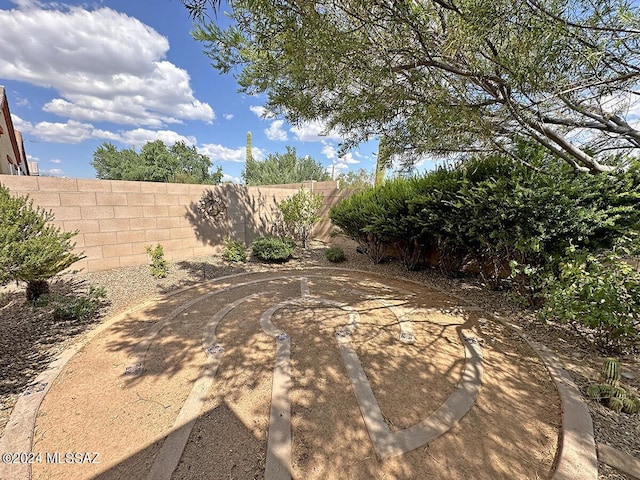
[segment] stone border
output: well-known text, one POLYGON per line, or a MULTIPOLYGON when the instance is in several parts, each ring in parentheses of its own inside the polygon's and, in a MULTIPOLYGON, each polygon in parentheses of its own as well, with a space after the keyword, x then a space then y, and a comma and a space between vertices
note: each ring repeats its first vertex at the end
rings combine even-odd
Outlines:
MULTIPOLYGON (((561 399, 562 407, 562 438, 552 480, 597 480, 598 476, 597 456, 593 430, 593 423, 587 406, 583 400, 581 395, 568 373, 546 347, 537 343, 530 339, 522 332, 522 328, 509 322, 494 314, 489 316, 505 326, 514 330, 529 344, 545 364, 555 384, 561 399)), ((430 287, 463 302, 468 303, 465 299, 457 295, 447 292, 436 286, 430 287)), ((338 268, 334 270, 364 273, 376 276, 376 273, 363 270, 354 270, 338 268)), ((393 279, 425 286, 419 282, 409 279, 403 279, 393 276, 388 276, 393 279)), ((325 267, 310 267, 311 270, 325 267)))
POLYGON ((600 461, 620 471, 625 474, 637 479, 640 479, 640 459, 632 456, 610 446, 601 443, 597 443, 598 456, 600 461))
MULTIPOLYGON (((151 299, 127 309, 106 320, 82 335, 78 340, 59 355, 36 379, 31 385, 37 384, 45 386, 36 392, 29 392, 29 385, 18 399, 14 407, 0 439, 0 453, 9 452, 31 452, 37 414, 44 397, 48 392, 53 382, 71 358, 85 345, 101 333, 123 319, 128 315, 154 304, 163 299, 172 297, 193 289, 200 288, 208 284, 263 272, 244 272, 244 273, 228 275, 175 290, 162 295, 157 295, 151 299)), ((0 480, 26 480, 31 479, 32 468, 30 463, 18 464, 5 464, 0 461, 0 480)))
POLYGON ((556 467, 551 480, 598 480, 598 460, 595 443, 592 418, 586 404, 583 400, 579 390, 560 362, 547 347, 531 339, 523 332, 522 328, 505 320, 497 315, 492 315, 498 322, 518 333, 531 347, 542 360, 551 376, 560 396, 562 407, 562 437, 559 456, 556 460, 556 467))
POLYGON ((216 344, 215 330, 222 319, 230 312, 238 306, 247 301, 270 292, 260 292, 241 298, 217 311, 204 328, 202 344, 207 358, 189 394, 177 416, 170 432, 166 437, 160 450, 156 456, 148 477, 149 480, 170 480, 179 463, 193 428, 199 416, 220 364, 222 356, 224 350, 216 344))

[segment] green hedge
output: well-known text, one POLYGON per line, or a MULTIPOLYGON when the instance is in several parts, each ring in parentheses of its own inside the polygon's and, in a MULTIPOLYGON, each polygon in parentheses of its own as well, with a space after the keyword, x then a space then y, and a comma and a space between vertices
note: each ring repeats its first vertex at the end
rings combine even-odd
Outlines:
MULTIPOLYGON (((330 218, 345 234, 359 243, 363 251, 376 263, 382 260, 387 252, 394 251, 408 269, 414 269, 437 259, 437 266, 445 273, 456 275, 472 270, 480 274, 491 288, 513 287, 533 304, 551 298, 553 291, 564 288, 566 282, 561 274, 563 262, 569 248, 590 254, 609 251, 624 237, 630 256, 640 252, 640 161, 628 159, 626 167, 608 175, 575 174, 562 162, 530 154, 528 158, 539 170, 526 167, 510 158, 498 157, 472 160, 455 169, 442 168, 419 177, 392 180, 382 186, 358 192, 331 208, 330 218)), ((632 303, 640 300, 630 294, 626 310, 636 311, 632 303)), ((558 319, 571 322, 572 315, 560 315, 558 319)), ((593 322, 581 321, 592 329, 593 322)), ((598 342, 610 346, 617 342, 598 342)), ((636 338, 631 334, 625 334, 624 338, 636 338)))

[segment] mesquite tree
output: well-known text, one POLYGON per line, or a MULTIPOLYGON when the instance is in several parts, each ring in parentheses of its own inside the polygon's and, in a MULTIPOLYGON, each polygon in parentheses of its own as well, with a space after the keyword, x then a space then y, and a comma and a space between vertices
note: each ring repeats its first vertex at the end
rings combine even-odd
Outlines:
POLYGON ((237 71, 241 90, 250 94, 267 93, 267 112, 284 116, 294 124, 311 120, 324 122, 328 130, 335 128, 345 137, 344 149, 383 135, 392 154, 399 155, 408 165, 425 155, 445 156, 474 153, 513 153, 515 141, 533 141, 580 171, 600 172, 613 170, 604 160, 612 149, 637 149, 640 145, 640 131, 634 121, 633 101, 637 100, 640 75, 640 15, 633 0, 426 0, 422 1, 358 0, 319 0, 314 2, 258 0, 230 0, 224 5, 217 0, 181 0, 199 24, 194 36, 203 42, 215 68, 223 72, 237 71), (228 5, 231 25, 221 28, 206 11, 210 5, 217 12, 228 5))

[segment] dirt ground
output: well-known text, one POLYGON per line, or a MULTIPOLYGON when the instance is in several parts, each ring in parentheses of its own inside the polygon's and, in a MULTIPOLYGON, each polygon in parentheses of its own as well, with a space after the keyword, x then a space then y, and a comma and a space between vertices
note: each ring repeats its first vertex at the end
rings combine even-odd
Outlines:
MULTIPOLYGON (((527 479, 548 478, 557 455, 561 421, 560 399, 542 362, 517 335, 476 311, 466 311, 460 302, 429 288, 367 274, 337 272, 309 273, 308 284, 310 295, 347 304, 359 312, 361 322, 351 338, 389 428, 394 432, 410 426, 431 415, 449 396, 460 380, 465 360, 460 328, 473 331, 482 346, 484 373, 481 390, 473 407, 455 427, 428 445, 381 462, 375 454, 334 334, 349 321, 345 311, 325 304, 288 305, 276 311, 271 321, 291 336, 291 420, 292 435, 291 474, 296 479, 527 479), (390 304, 403 307, 413 326, 415 344, 400 343, 397 317, 387 308, 390 304), (411 290, 413 297, 401 292, 411 290)), ((264 476, 275 349, 275 341, 261 330, 259 318, 269 306, 301 295, 300 270, 239 277, 235 282, 264 280, 204 297, 232 285, 234 281, 216 281, 178 293, 130 314, 95 338, 70 360, 44 399, 37 418, 33 452, 96 452, 99 463, 65 464, 33 464, 33 479, 118 479, 145 478, 201 370, 206 355, 202 345, 203 330, 214 313, 231 303, 255 294, 225 316, 216 328, 216 340, 224 349, 220 365, 172 479, 260 479, 264 476), (167 323, 152 340, 144 361, 144 373, 139 376, 123 375, 136 347, 159 320, 167 323)))

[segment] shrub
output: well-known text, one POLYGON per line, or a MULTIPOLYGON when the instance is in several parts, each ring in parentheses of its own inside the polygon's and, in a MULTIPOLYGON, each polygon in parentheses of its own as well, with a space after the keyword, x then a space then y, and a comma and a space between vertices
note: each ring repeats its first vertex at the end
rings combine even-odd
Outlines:
POLYGON ((52 213, 39 207, 33 207, 33 202, 27 197, 12 197, 7 187, 0 185, 0 286, 10 281, 23 281, 27 283, 27 298, 31 301, 36 300, 41 295, 49 291, 48 280, 85 256, 73 253, 75 245, 70 239, 78 232, 64 232, 49 223, 55 218, 52 213))
POLYGON ((251 245, 253 256, 260 260, 271 262, 283 262, 289 260, 295 249, 295 243, 291 238, 269 237, 264 237, 255 240, 251 245))
POLYGON ((574 175, 564 163, 538 155, 529 154, 527 159, 546 171, 541 173, 507 157, 476 158, 454 169, 440 168, 421 177, 394 180, 382 186, 361 191, 335 205, 330 212, 331 219, 345 234, 359 243, 361 248, 375 262, 380 261, 388 247, 393 247, 407 268, 416 268, 427 253, 437 252, 441 270, 450 274, 458 274, 472 261, 487 283, 494 288, 501 287, 510 273, 509 262, 515 262, 520 266, 509 281, 525 285, 528 279, 519 273, 528 270, 538 270, 563 255, 566 248, 572 244, 594 252, 609 248, 621 234, 630 235, 640 230, 640 162, 630 160, 628 168, 609 175, 574 175))
POLYGON ((150 271, 153 276, 158 279, 166 277, 169 271, 169 267, 168 263, 164 257, 164 253, 162 245, 158 244, 154 248, 150 245, 146 247, 146 252, 151 258, 150 271))
POLYGON ((43 295, 33 302, 34 308, 53 307, 52 314, 53 319, 57 321, 77 321, 84 322, 96 316, 97 312, 104 304, 104 299, 106 295, 104 288, 91 286, 87 294, 61 295, 43 295))
POLYGON ((226 260, 234 262, 247 262, 247 253, 245 244, 242 242, 229 239, 225 243, 225 249, 223 250, 222 257, 226 260))
POLYGON ((540 313, 542 318, 556 320, 585 328, 575 328, 579 333, 589 336, 597 348, 603 351, 623 352, 636 350, 640 345, 640 273, 621 259, 615 251, 596 254, 570 247, 565 256, 558 264, 559 273, 549 272, 543 280, 546 303, 540 313))
POLYGON ((369 188, 348 197, 332 207, 330 211, 330 217, 333 223, 340 228, 345 235, 358 242, 360 248, 370 259, 375 264, 380 263, 384 257, 387 243, 380 233, 371 229, 373 218, 383 216, 384 212, 377 199, 377 189, 369 188))
POLYGON ((339 263, 347 260, 344 252, 341 248, 333 247, 328 249, 325 253, 325 258, 331 262, 335 263, 339 263))
POLYGON ((306 248, 314 224, 318 222, 320 218, 318 213, 322 207, 323 200, 323 196, 319 194, 314 194, 302 188, 297 193, 290 197, 281 201, 278 206, 283 215, 284 226, 287 234, 300 241, 303 248, 306 248))
POLYGON ((53 311, 53 316, 54 320, 68 320, 85 321, 95 316, 102 303, 106 294, 103 288, 96 288, 91 286, 87 295, 82 295, 75 297, 63 297, 58 299, 58 304, 53 311))

